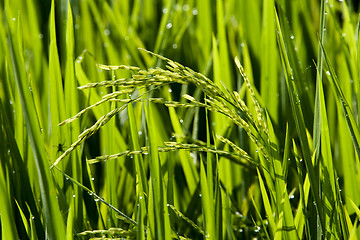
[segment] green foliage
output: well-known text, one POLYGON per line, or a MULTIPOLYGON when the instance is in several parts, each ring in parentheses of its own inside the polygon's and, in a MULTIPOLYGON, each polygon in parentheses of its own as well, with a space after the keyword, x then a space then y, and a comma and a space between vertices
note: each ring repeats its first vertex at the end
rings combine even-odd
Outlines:
POLYGON ((134 1, 41 1, 6 0, 0 2, 0 142, 0 216, 1 238, 6 239, 226 239, 356 239, 360 233, 358 226, 360 199, 359 155, 360 149, 359 115, 360 109, 359 20, 355 1, 299 1, 264 0, 134 1))

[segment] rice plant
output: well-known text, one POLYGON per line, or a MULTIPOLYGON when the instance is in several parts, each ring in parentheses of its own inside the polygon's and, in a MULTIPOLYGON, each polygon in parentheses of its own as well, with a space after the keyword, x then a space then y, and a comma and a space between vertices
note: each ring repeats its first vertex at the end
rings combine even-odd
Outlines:
POLYGON ((0 122, 1 126, 0 213, 1 239, 303 239, 357 239, 360 198, 358 169, 360 148, 359 113, 359 86, 358 4, 354 1, 277 1, 271 0, 241 1, 229 0, 169 1, 39 1, 1 1, 0 48, 0 122))

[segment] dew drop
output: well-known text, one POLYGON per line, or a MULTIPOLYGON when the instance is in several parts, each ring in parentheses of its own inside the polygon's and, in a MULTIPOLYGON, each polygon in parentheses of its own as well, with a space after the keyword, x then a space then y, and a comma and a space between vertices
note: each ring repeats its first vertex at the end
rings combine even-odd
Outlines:
POLYGON ((93 176, 91 179, 93 182, 95 180, 93 176))
POLYGON ((109 29, 105 29, 104 31, 104 35, 107 36, 111 35, 110 34, 110 30, 109 29))
POLYGON ((164 14, 168 13, 168 9, 167 8, 163 8, 162 10, 163 14, 164 14))
POLYGON ((33 216, 30 218, 34 220, 36 218, 33 216))
POLYGON ((84 58, 81 56, 79 56, 78 59, 81 60, 84 58))
POLYGON ((17 19, 15 17, 11 19, 14 21, 17 19))
POLYGON ((294 38, 294 36, 292 34, 290 38, 293 40, 294 38))
POLYGON ((192 13, 194 16, 198 15, 198 11, 195 7, 192 11, 192 13))
POLYGON ((43 39, 43 34, 41 32, 38 36, 39 39, 43 39))
POLYGON ((188 11, 189 9, 189 5, 187 4, 186 3, 183 7, 184 12, 185 11, 188 11))
POLYGON ((326 71, 326 74, 330 76, 330 74, 331 76, 330 71, 326 71))
POLYGON ((294 195, 290 195, 289 198, 290 199, 294 199, 296 197, 294 195))
POLYGON ((142 135, 142 131, 140 131, 142 130, 138 131, 138 135, 142 135))
POLYGON ((77 196, 74 194, 71 196, 74 198, 77 196))
POLYGON ((171 87, 168 91, 170 94, 172 91, 171 87))
POLYGON ((66 180, 69 180, 68 176, 67 178, 66 176, 66 180))
POLYGON ((179 120, 181 124, 183 123, 183 119, 181 119, 179 120))
POLYGON ((101 201, 99 200, 101 199, 98 198, 94 199, 96 202, 101 201))
POLYGON ((202 194, 199 194, 200 199, 202 196, 202 194))
POLYGON ((172 43, 172 48, 174 49, 178 49, 176 48, 178 47, 176 43, 174 43, 173 45, 172 43))
POLYGON ((170 23, 167 23, 166 27, 167 29, 171 29, 172 27, 172 23, 168 22, 170 23))

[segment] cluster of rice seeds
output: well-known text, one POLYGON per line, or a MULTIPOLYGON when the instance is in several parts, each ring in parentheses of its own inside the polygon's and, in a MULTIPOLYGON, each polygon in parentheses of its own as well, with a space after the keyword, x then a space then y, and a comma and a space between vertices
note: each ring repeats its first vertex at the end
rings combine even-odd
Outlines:
POLYGON ((133 230, 126 230, 119 228, 111 228, 107 230, 99 230, 85 231, 77 234, 77 236, 82 237, 89 237, 92 239, 99 237, 99 239, 103 239, 105 237, 109 237, 110 239, 117 238, 122 238, 135 239, 136 237, 136 232, 133 230))
MULTIPOLYGON (((262 166, 257 162, 250 157, 247 152, 242 149, 235 144, 233 142, 226 138, 217 134, 216 137, 222 142, 229 145, 234 151, 235 151, 236 155, 240 156, 245 159, 252 164, 257 167, 262 168, 264 167, 262 166)), ((265 169, 263 169, 267 171, 269 170, 265 169)), ((267 157, 266 153, 265 154, 267 157)))
POLYGON ((236 151, 239 155, 246 156, 246 158, 250 159, 250 157, 247 153, 247 152, 242 149, 235 144, 231 141, 229 139, 222 137, 224 136, 216 135, 217 138, 224 143, 228 144, 228 145, 236 151))
POLYGON ((158 58, 163 60, 167 63, 166 68, 169 70, 164 70, 158 68, 151 72, 153 74, 157 74, 161 75, 165 73, 169 74, 168 76, 172 76, 171 82, 174 83, 176 82, 181 83, 193 84, 198 87, 201 88, 204 93, 209 96, 221 96, 223 93, 218 86, 213 83, 210 79, 199 73, 194 71, 191 69, 160 55, 151 52, 144 49, 144 51, 158 58))
POLYGON ((266 144, 268 137, 268 130, 263 117, 260 105, 256 99, 255 94, 250 82, 245 73, 237 58, 235 61, 239 68, 240 72, 243 77, 255 106, 256 116, 256 122, 245 104, 240 98, 239 94, 235 92, 232 94, 229 92, 224 92, 210 80, 201 74, 168 59, 161 57, 163 59, 168 62, 168 69, 175 71, 181 75, 191 83, 201 88, 206 95, 204 104, 197 101, 189 95, 184 95, 185 98, 200 107, 206 107, 208 110, 221 113, 231 119, 236 124, 245 130, 252 141, 256 144, 258 149, 262 152, 266 159, 268 158, 268 154, 264 145, 266 144), (253 126, 256 132, 252 131, 249 123, 253 126), (262 138, 263 133, 265 133, 266 140, 262 138), (242 116, 237 113, 240 111, 242 116))
POLYGON ((186 94, 182 96, 193 104, 193 106, 206 108, 210 111, 221 113, 231 119, 235 124, 244 129, 250 134, 251 134, 251 132, 249 124, 237 114, 235 110, 230 108, 225 104, 224 105, 222 101, 217 100, 214 98, 207 96, 205 99, 205 103, 198 102, 196 99, 189 95, 186 94))
MULTIPOLYGON (((164 142, 165 146, 158 146, 158 152, 161 153, 174 151, 181 150, 201 152, 207 152, 215 154, 227 158, 232 161, 245 167, 251 168, 252 166, 250 164, 257 166, 259 163, 254 162, 250 156, 243 150, 237 147, 234 153, 217 149, 214 146, 208 147, 202 142, 198 140, 198 143, 194 143, 188 144, 189 143, 168 142, 164 142)), ((91 164, 119 158, 125 156, 130 156, 142 154, 147 156, 149 147, 145 146, 138 150, 128 150, 120 153, 109 155, 105 155, 99 156, 94 159, 87 160, 88 163, 91 164)))
POLYGON ((140 150, 136 150, 130 151, 132 150, 128 150, 120 153, 109 155, 105 155, 99 156, 94 159, 90 159, 86 161, 90 164, 92 164, 100 162, 104 162, 108 160, 115 159, 116 159, 123 156, 129 156, 143 154, 148 154, 148 152, 146 151, 140 150))
MULTIPOLYGON (((78 140, 55 161, 54 166, 59 162, 86 139, 96 132, 100 127, 104 125, 115 115, 125 109, 130 102, 135 102, 141 100, 144 94, 132 99, 117 98, 125 94, 133 93, 136 89, 143 88, 150 86, 156 86, 152 90, 170 83, 189 84, 193 84, 201 89, 205 95, 204 103, 198 101, 190 95, 182 95, 191 103, 183 103, 167 100, 160 98, 151 98, 147 100, 156 103, 161 103, 168 107, 203 107, 211 111, 220 113, 228 117, 232 122, 245 130, 250 138, 257 146, 264 156, 268 159, 268 155, 264 144, 267 142, 262 137, 264 132, 267 139, 268 131, 262 115, 260 106, 255 96, 249 80, 246 76, 242 67, 237 58, 235 61, 248 88, 252 99, 254 103, 257 117, 254 119, 248 108, 237 92, 222 91, 217 85, 203 75, 194 71, 189 68, 162 56, 145 50, 147 52, 165 61, 167 69, 158 68, 145 70, 135 67, 121 65, 121 66, 98 65, 99 68, 112 71, 120 69, 124 69, 129 70, 132 74, 132 78, 117 79, 110 81, 104 81, 96 83, 90 83, 77 88, 81 90, 89 88, 104 87, 118 87, 122 90, 113 92, 102 97, 100 101, 80 111, 79 113, 59 124, 62 125, 70 122, 78 118, 87 111, 103 103, 110 101, 122 102, 123 105, 113 110, 99 119, 93 126, 81 133, 78 140)), ((96 162, 125 155, 136 154, 131 152, 97 158, 96 162)), ((225 140, 234 149, 238 156, 244 159, 249 159, 248 155, 244 153, 225 140)), ((208 152, 214 151, 220 155, 219 150, 213 150, 204 147, 200 148, 194 146, 190 149, 208 152)), ((176 146, 176 148, 187 149, 191 148, 183 145, 181 146, 176 146)), ((166 148, 161 151, 167 151, 172 150, 166 148)), ((220 153, 223 155, 229 155, 225 153, 220 153)))
POLYGON ((174 212, 177 217, 182 219, 184 220, 189 224, 196 230, 200 233, 200 234, 205 235, 204 231, 199 227, 190 219, 187 217, 181 212, 175 208, 176 207, 170 204, 167 205, 174 211, 174 212))
MULTIPOLYGON (((119 113, 125 109, 126 109, 127 105, 129 102, 125 104, 118 108, 114 109, 97 120, 95 124, 85 130, 78 136, 78 140, 73 143, 53 164, 51 167, 52 168, 57 165, 60 161, 68 155, 77 147, 87 139, 95 133, 111 119, 111 118, 119 113)), ((58 125, 62 125, 70 122, 74 120, 75 118, 73 117, 69 119, 68 119, 58 125)), ((85 109, 81 111, 83 112, 85 109)))
MULTIPOLYGON (((205 103, 199 102, 189 95, 183 95, 184 98, 190 101, 192 105, 185 104, 174 102, 168 102, 161 100, 166 105, 173 107, 204 107, 211 111, 220 113, 228 117, 237 125, 244 129, 250 138, 256 145, 260 152, 264 155, 267 160, 268 154, 265 147, 268 137, 268 130, 263 117, 260 105, 256 99, 255 94, 250 82, 245 73, 238 59, 234 59, 243 77, 255 106, 256 116, 256 121, 253 117, 248 108, 237 92, 232 93, 222 91, 217 85, 200 73, 195 72, 191 69, 160 55, 147 51, 145 51, 167 62, 166 68, 173 73, 174 78, 170 79, 171 82, 191 83, 200 88, 205 93, 205 103), (266 139, 262 139, 264 135, 266 139), (255 132, 251 129, 254 128, 255 132)), ((157 69, 157 71, 153 71, 152 74, 169 74, 167 70, 157 69)))
MULTIPOLYGON (((220 150, 213 146, 209 147, 206 146, 193 143, 191 144, 186 143, 170 142, 165 142, 165 145, 174 148, 170 150, 184 150, 192 152, 194 151, 197 152, 202 152, 215 154, 219 156, 224 157, 236 163, 248 168, 252 168, 253 166, 248 163, 254 164, 256 167, 258 163, 256 163, 252 160, 248 154, 241 154, 238 152, 232 153, 228 151, 220 150)), ((163 148, 165 149, 159 148, 159 152, 164 152, 169 150, 171 149, 163 148)))
POLYGON ((179 107, 186 108, 199 107, 199 105, 198 104, 186 103, 181 103, 176 101, 166 100, 162 98, 149 98, 148 101, 153 103, 162 104, 166 106, 167 107, 179 107))
POLYGON ((259 151, 263 154, 266 159, 268 159, 269 155, 266 148, 265 148, 267 140, 267 131, 263 131, 266 135, 266 139, 262 139, 262 132, 260 129, 261 125, 256 122, 243 101, 242 100, 238 101, 239 95, 234 93, 235 102, 229 98, 225 99, 228 101, 223 101, 223 97, 220 99, 218 96, 214 97, 207 96, 205 99, 205 103, 201 103, 197 101, 192 97, 188 95, 182 96, 192 103, 199 107, 204 107, 211 111, 220 113, 228 117, 232 122, 240 127, 245 130, 250 139, 255 143, 259 151), (229 105, 234 107, 227 106, 229 105), (224 104, 229 103, 231 104, 224 104))
POLYGON ((268 134, 268 130, 263 117, 262 112, 260 105, 255 96, 255 94, 249 79, 248 78, 238 58, 235 58, 235 62, 240 72, 249 91, 249 92, 254 104, 256 113, 257 115, 257 122, 259 126, 259 129, 261 129, 267 134, 268 134))

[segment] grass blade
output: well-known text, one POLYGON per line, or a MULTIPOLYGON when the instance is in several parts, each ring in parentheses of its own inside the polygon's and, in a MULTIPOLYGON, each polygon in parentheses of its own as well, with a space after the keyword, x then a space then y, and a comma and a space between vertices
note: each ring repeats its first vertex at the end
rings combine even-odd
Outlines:
MULTIPOLYGON (((200 169, 200 177, 201 195, 201 199, 203 208, 204 222, 205 235, 205 239, 211 239, 215 238, 216 234, 215 233, 215 225, 213 199, 210 199, 210 196, 209 191, 213 191, 211 190, 213 189, 210 190, 209 187, 205 171, 205 168, 203 162, 201 162, 200 169)), ((208 173, 211 174, 213 173, 208 173)))
MULTIPOLYGON (((65 230, 65 226, 56 197, 56 189, 48 167, 50 167, 46 154, 38 120, 38 116, 30 90, 28 86, 28 80, 25 66, 23 53, 20 47, 22 43, 20 24, 20 18, 9 26, 11 33, 9 44, 9 48, 11 53, 13 66, 15 73, 15 78, 20 97, 21 104, 25 122, 37 169, 37 172, 39 180, 44 218, 47 225, 47 233, 50 239, 61 239, 65 230)), ((10 12, 7 12, 7 18, 9 22, 14 22, 10 12)), ((10 4, 7 0, 5 5, 11 10, 10 4)))
MULTIPOLYGON (((18 235, 17 230, 14 223, 15 221, 12 205, 10 199, 11 194, 8 191, 6 186, 8 182, 6 178, 7 172, 4 167, 4 163, 0 163, 0 191, 4 194, 0 194, 0 202, 1 206, 2 206, 0 210, 2 239, 17 239, 18 235)), ((7 159, 5 144, 0 147, 0 153, 1 159, 7 159)), ((0 133, 0 138, 1 142, 6 142, 5 137, 3 130, 1 130, 0 133)), ((0 111, 0 123, 1 129, 3 129, 3 120, 2 111, 0 111)), ((0 106, 1 110, 3 109, 1 101, 0 106)))
POLYGON ((294 116, 296 127, 300 142, 305 163, 309 176, 310 184, 312 188, 311 194, 315 200, 316 204, 317 214, 320 220, 320 225, 323 232, 325 231, 325 227, 322 203, 321 204, 319 187, 317 178, 315 174, 315 170, 312 162, 311 157, 308 140, 306 133, 305 121, 303 115, 298 94, 297 87, 294 82, 294 76, 291 69, 292 69, 290 64, 281 30, 278 16, 276 15, 276 19, 278 34, 278 44, 280 49, 280 53, 286 80, 291 106, 292 112, 294 116))
POLYGON ((329 74, 329 79, 336 94, 340 101, 345 117, 350 132, 352 137, 353 143, 357 153, 358 159, 360 158, 360 131, 358 127, 357 123, 349 105, 339 84, 338 78, 330 61, 323 46, 321 44, 322 51, 324 52, 324 56, 326 64, 329 70, 330 76, 329 74))

